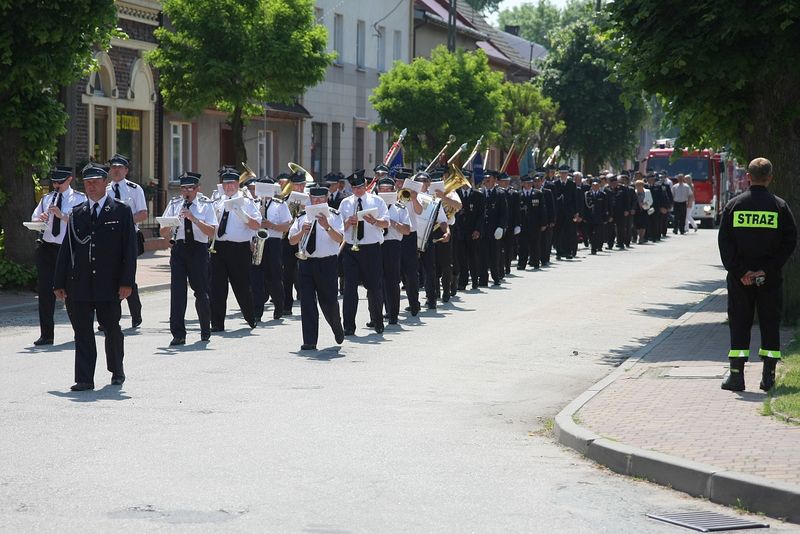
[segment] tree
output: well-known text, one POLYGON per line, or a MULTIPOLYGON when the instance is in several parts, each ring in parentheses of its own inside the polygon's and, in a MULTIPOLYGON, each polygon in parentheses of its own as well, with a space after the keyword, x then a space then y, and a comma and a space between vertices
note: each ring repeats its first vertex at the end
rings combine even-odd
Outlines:
POLYGON ((503 0, 463 0, 469 5, 477 12, 491 11, 492 12, 496 11, 503 0))
POLYGON ((525 3, 508 10, 504 10, 499 13, 498 22, 501 29, 508 25, 519 26, 519 35, 525 39, 542 45, 549 49, 551 44, 548 34, 562 23, 559 9, 549 0, 538 0, 538 4, 525 3))
POLYGON ((557 117, 558 106, 549 98, 543 96, 540 88, 532 83, 517 83, 503 82, 503 93, 507 106, 503 114, 503 124, 501 130, 502 144, 504 148, 509 148, 515 135, 520 135, 519 141, 523 144, 527 137, 531 137, 530 150, 537 145, 540 149, 536 161, 537 166, 543 162, 546 149, 551 148, 560 143, 560 139, 565 129, 565 123, 557 117))
MULTIPOLYGON (((619 77, 651 93, 663 95, 667 116, 680 127, 679 146, 717 147, 729 145, 744 162, 763 155, 773 162, 775 176, 774 191, 790 203, 796 219, 800 221, 800 180, 796 177, 800 164, 800 17, 800 5, 795 1, 760 0, 749 2, 682 1, 665 3, 655 0, 615 0, 608 8, 623 57, 619 77)), ((795 320, 800 314, 800 251, 796 250, 786 271, 785 298, 787 316, 795 320)))
POLYGON ((164 0, 162 7, 173 28, 160 28, 156 32, 160 47, 150 53, 149 59, 159 69, 161 91, 167 107, 189 116, 196 116, 206 108, 213 107, 228 112, 232 131, 236 162, 245 162, 247 158, 243 135, 244 121, 247 117, 263 113, 263 102, 290 103, 307 89, 322 80, 334 56, 325 52, 327 45, 327 30, 314 22, 312 0, 164 0))
POLYGON ((86 74, 92 65, 92 53, 96 48, 107 49, 116 24, 116 11, 113 0, 64 0, 57 2, 43 2, 32 0, 0 1, 1 32, 0 45, 0 62, 3 66, 3 74, 0 78, 0 203, 0 223, 4 236, 5 259, 24 264, 33 264, 33 235, 20 224, 29 218, 34 206, 34 192, 37 174, 51 165, 58 136, 64 133, 67 116, 58 98, 60 88, 76 81, 86 74))
POLYGON ((455 134, 459 143, 477 140, 482 134, 487 142, 497 136, 505 102, 501 90, 502 74, 489 69, 487 56, 483 51, 467 52, 460 50, 451 54, 442 45, 433 50, 430 59, 417 58, 410 64, 397 63, 390 71, 381 76, 379 84, 369 99, 380 116, 379 122, 372 127, 380 131, 399 131, 405 127, 409 130, 404 144, 417 158, 432 158, 445 143, 450 134, 455 134))
POLYGON ((621 83, 610 79, 615 65, 620 61, 619 53, 597 26, 589 22, 579 21, 555 35, 554 47, 548 56, 542 77, 543 93, 557 102, 566 125, 562 147, 568 153, 580 153, 584 159, 584 169, 595 173, 606 160, 629 156, 637 139, 637 131, 644 117, 644 107, 641 97, 624 99, 625 90, 621 83))

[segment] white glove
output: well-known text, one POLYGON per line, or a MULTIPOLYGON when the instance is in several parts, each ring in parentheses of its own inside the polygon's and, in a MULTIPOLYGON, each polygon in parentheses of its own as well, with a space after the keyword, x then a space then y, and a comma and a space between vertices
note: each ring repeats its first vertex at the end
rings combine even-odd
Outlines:
POLYGON ((521 227, 519 226, 515 226, 514 229, 514 235, 519 235, 521 232, 521 227))
POLYGON ((651 208, 648 209, 647 212, 648 215, 652 215, 655 211, 655 209, 651 207, 651 208))
POLYGON ((494 233, 494 237, 497 241, 498 240, 502 239, 504 233, 504 229, 500 227, 497 227, 494 233))

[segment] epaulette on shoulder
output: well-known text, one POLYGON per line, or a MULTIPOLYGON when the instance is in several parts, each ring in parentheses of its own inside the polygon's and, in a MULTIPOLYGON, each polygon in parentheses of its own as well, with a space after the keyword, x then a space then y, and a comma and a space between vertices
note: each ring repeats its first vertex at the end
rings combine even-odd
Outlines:
POLYGON ((74 191, 73 189, 74 193, 72 193, 78 196, 78 197, 87 198, 85 194, 84 193, 79 191, 74 191))
POLYGON ((338 215, 339 214, 339 210, 333 207, 330 207, 329 205, 329 211, 334 214, 338 215))
POLYGON ((306 213, 306 211, 304 210, 300 212, 299 212, 297 217, 299 218, 300 217, 305 215, 306 213))
POLYGON ((394 205, 399 209, 403 209, 403 210, 407 209, 405 205, 401 203, 397 203, 397 201, 394 205))
POLYGON ((135 189, 138 187, 140 187, 136 183, 129 180, 126 180, 127 184, 130 188, 135 189))
POLYGON ((272 197, 272 202, 274 202, 280 204, 286 202, 282 199, 277 197, 272 197))

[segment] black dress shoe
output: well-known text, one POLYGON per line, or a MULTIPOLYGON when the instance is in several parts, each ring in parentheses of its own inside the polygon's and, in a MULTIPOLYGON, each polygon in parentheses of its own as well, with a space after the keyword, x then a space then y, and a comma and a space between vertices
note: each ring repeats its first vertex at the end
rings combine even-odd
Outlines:
POLYGON ((292 310, 290 309, 286 310, 285 309, 282 313, 282 315, 287 316, 292 316, 293 314, 292 310))
POLYGON ((437 306, 435 302, 428 302, 426 305, 427 309, 430 310, 436 310, 437 306))
POLYGON ((501 282, 499 281, 494 281, 492 284, 493 287, 496 287, 501 286, 501 282))
POLYGON ((341 345, 344 341, 345 334, 344 331, 341 331, 335 334, 335 340, 336 344, 341 345))
POLYGON ((353 330, 344 330, 344 336, 353 336, 355 335, 355 331, 353 330))
POLYGON ((414 306, 413 308, 412 306, 410 312, 413 317, 417 316, 420 310, 420 306, 414 306))
POLYGON ((82 391, 93 390, 94 388, 94 384, 90 383, 77 383, 70 387, 71 392, 72 391, 82 391))
POLYGON ((201 336, 201 340, 202 342, 206 342, 210 341, 210 336, 211 338, 210 332, 206 333, 202 333, 201 336))
POLYGON ((374 321, 368 321, 365 326, 368 328, 373 328, 375 325, 374 321))
POLYGON ((185 345, 185 338, 180 338, 174 337, 171 341, 169 345, 174 346, 185 345))
POLYGON ((103 326, 100 324, 98 324, 97 329, 97 331, 103 332, 104 330, 103 326))
POLYGON ((212 333, 217 332, 223 332, 225 328, 221 327, 214 327, 212 326, 210 330, 212 333))
POLYGON ((253 321, 247 323, 250 328, 252 329, 256 328, 257 324, 257 321, 253 320, 253 321))
POLYGON ((32 343, 36 346, 48 345, 52 345, 55 341, 51 338, 47 338, 41 337, 36 340, 32 343))
POLYGON ((137 317, 132 318, 132 328, 136 328, 140 326, 142 324, 142 320, 143 321, 141 316, 137 317))
POLYGON ((316 350, 316 345, 307 344, 303 344, 300 348, 301 351, 312 350, 316 350))
POLYGON ((122 385, 125 381, 125 377, 126 376, 123 375, 119 376, 112 376, 111 385, 122 385))
POLYGON ((274 313, 273 316, 273 320, 277 320, 281 319, 282 315, 281 313, 274 313))
POLYGON ((388 324, 391 325, 397 325, 398 323, 398 319, 396 318, 392 318, 388 320, 388 324))
POLYGON ((375 326, 375 332, 379 334, 382 334, 384 331, 384 325, 382 324, 375 326))

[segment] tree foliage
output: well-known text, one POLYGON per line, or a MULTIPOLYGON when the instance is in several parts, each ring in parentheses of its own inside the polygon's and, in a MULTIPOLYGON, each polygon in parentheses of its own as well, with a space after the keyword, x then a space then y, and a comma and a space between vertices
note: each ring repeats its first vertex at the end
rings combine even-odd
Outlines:
POLYGON ((334 56, 327 53, 327 29, 315 23, 312 0, 165 0, 161 6, 172 26, 155 31, 160 46, 149 55, 150 61, 159 69, 161 90, 166 106, 189 116, 199 115, 206 108, 213 107, 229 112, 233 134, 236 163, 247 160, 243 137, 243 121, 247 116, 261 113, 265 102, 290 103, 307 89, 322 80, 334 56))
MULTIPOLYGON (((773 190, 792 204, 796 219, 800 220, 800 181, 796 172, 800 165, 800 20, 800 4, 792 0, 758 0, 747 2, 718 2, 711 0, 681 0, 667 3, 655 0, 615 0, 608 8, 621 52, 622 62, 618 76, 651 93, 661 95, 668 119, 680 127, 679 146, 717 147, 730 145, 736 154, 745 161, 761 156, 769 158, 774 165, 775 179, 773 190)), ((787 283, 787 310, 793 318, 800 316, 800 252, 796 251, 788 271, 794 273, 787 283)))
POLYGON ((32 0, 0 1, 0 62, 3 66, 3 74, 0 78, 0 186, 4 193, 5 202, 0 212, 0 224, 5 236, 5 258, 18 263, 33 263, 33 235, 19 223, 29 218, 34 206, 35 170, 48 168, 55 151, 58 136, 65 132, 66 114, 58 97, 60 89, 84 76, 92 66, 92 53, 97 49, 106 49, 115 30, 116 10, 113 0, 64 0, 57 2, 44 2, 32 0))
POLYGON ((547 58, 542 78, 543 92, 558 103, 562 117, 566 124, 562 147, 568 153, 579 153, 584 157, 586 171, 593 172, 607 160, 629 156, 637 139, 637 131, 644 117, 643 99, 637 97, 625 99, 625 91, 621 83, 610 79, 615 67, 621 58, 609 39, 592 23, 580 21, 559 32, 556 36, 553 48, 547 58))
POLYGON ((469 5, 477 12, 487 12, 485 11, 493 12, 497 10, 500 4, 504 0, 463 0, 469 5))
POLYGON ((503 94, 507 104, 503 116, 503 124, 501 130, 501 141, 504 148, 509 148, 516 134, 522 144, 526 138, 531 137, 531 149, 537 145, 540 150, 537 159, 537 165, 543 161, 545 150, 559 144, 565 129, 565 123, 558 118, 558 107, 552 99, 543 96, 540 88, 532 83, 516 83, 504 82, 503 87, 503 94))
POLYGON ((410 64, 396 63, 392 69, 382 76, 370 99, 381 119, 373 128, 383 131, 398 131, 407 127, 408 133, 404 145, 420 158, 432 158, 445 143, 450 134, 455 134, 459 143, 475 140, 484 134, 485 142, 494 139, 498 134, 505 102, 501 87, 503 74, 490 70, 484 51, 467 52, 460 50, 454 53, 448 52, 445 47, 440 46, 433 50, 430 59, 417 58, 410 64))
POLYGON ((549 49, 552 45, 551 33, 564 28, 576 22, 590 20, 594 14, 594 3, 590 0, 569 0, 563 9, 559 10, 550 0, 538 0, 538 2, 524 3, 499 13, 498 20, 501 29, 508 25, 519 26, 519 35, 528 40, 542 45, 549 49))

